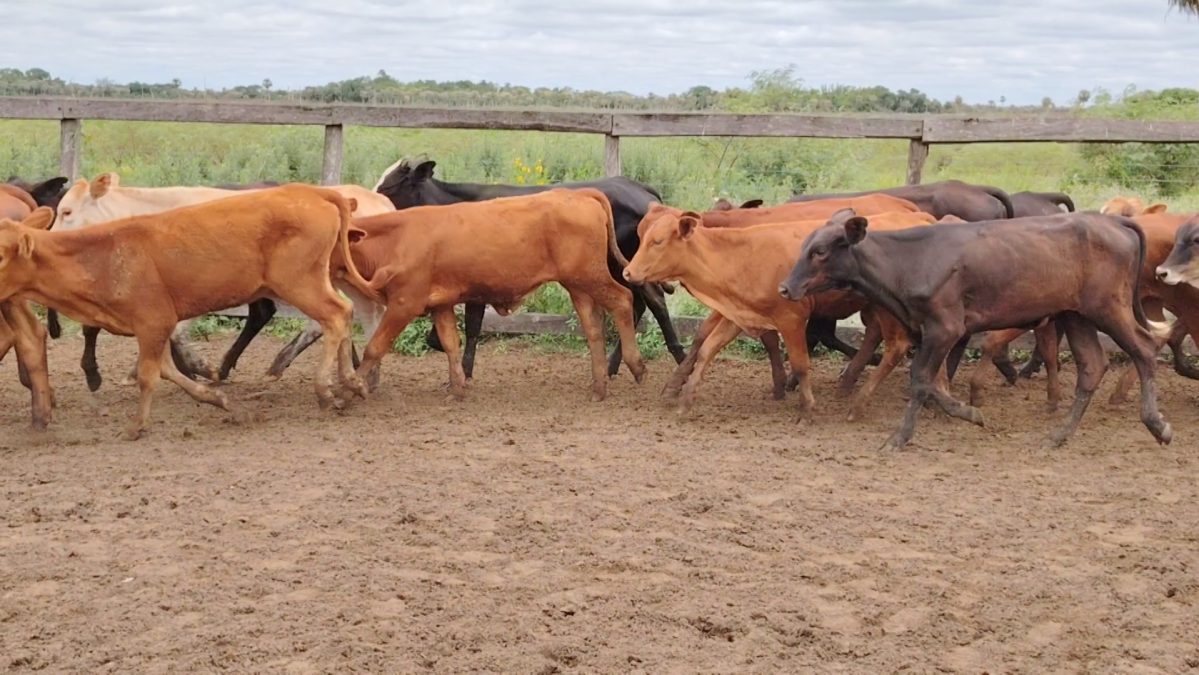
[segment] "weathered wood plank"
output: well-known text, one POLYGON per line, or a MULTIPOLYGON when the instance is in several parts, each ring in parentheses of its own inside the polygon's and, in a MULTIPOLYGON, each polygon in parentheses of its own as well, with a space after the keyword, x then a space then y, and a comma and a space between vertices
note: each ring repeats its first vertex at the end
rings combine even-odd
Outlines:
POLYGON ((621 156, 620 137, 606 133, 604 145, 604 157, 605 175, 608 177, 616 177, 622 175, 622 163, 621 156))
POLYGON ((909 148, 906 181, 906 185, 917 185, 921 183, 923 168, 929 153, 929 144, 916 139, 912 139, 909 144, 909 148))
POLYGON ((1035 141, 1081 142, 1199 142, 1199 122, 1185 122, 1082 118, 1068 115, 1049 115, 1040 117, 956 117, 930 116, 925 118, 923 140, 927 143, 1026 142, 1035 141))
POLYGON ((612 134, 620 136, 762 136, 842 138, 921 138, 922 118, 911 116, 851 116, 776 114, 768 115, 704 114, 690 113, 615 113, 613 117, 612 134))
POLYGON ((254 124, 296 124, 345 125, 426 128, 495 129, 607 133, 611 130, 611 115, 606 113, 488 109, 443 109, 366 105, 274 103, 235 101, 88 99, 56 97, 0 97, 0 118, 35 119, 77 119, 254 124))
POLYGON ((340 125, 325 125, 325 131, 321 185, 337 185, 341 183, 343 152, 343 133, 344 127, 340 125))
POLYGON ((79 178, 82 152, 82 123, 80 119, 65 118, 60 121, 60 156, 59 167, 60 175, 65 176, 69 179, 68 184, 72 183, 79 178))

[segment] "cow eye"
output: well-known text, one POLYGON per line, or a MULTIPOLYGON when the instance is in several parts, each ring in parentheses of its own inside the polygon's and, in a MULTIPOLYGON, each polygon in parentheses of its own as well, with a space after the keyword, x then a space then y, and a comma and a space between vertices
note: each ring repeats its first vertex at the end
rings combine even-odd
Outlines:
POLYGON ((821 245, 813 248, 812 253, 814 257, 822 257, 828 254, 828 250, 826 246, 821 245))

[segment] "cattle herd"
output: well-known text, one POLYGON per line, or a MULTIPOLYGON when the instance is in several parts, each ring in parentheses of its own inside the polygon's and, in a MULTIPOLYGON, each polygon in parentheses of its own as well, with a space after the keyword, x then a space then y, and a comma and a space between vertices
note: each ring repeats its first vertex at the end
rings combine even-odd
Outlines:
POLYGON ((1075 398, 1065 421, 1048 439, 1059 445, 1075 431, 1109 363, 1097 333, 1106 333, 1131 361, 1113 398, 1123 400, 1136 377, 1140 381, 1140 418, 1158 443, 1169 443, 1173 432, 1156 406, 1155 355, 1169 343, 1178 374, 1199 379, 1181 351, 1184 338, 1199 339, 1199 219, 1121 197, 1095 212, 1076 212, 1070 197, 1054 193, 1016 193, 954 181, 852 194, 799 196, 777 207, 724 202, 704 213, 669 208, 652 188, 624 178, 542 187, 449 183, 433 178, 434 161, 401 161, 387 169, 373 191, 356 186, 272 185, 146 188, 123 187, 115 173, 67 185, 62 177, 34 185, 15 180, 0 186, 0 359, 15 350, 22 383, 31 390, 33 426, 46 427, 54 404, 47 363, 47 337, 58 337, 58 312, 84 325, 83 371, 91 390, 101 386, 95 347, 99 330, 136 338, 140 354, 132 377, 140 388, 140 405, 124 435, 132 440, 146 432, 154 387, 164 377, 198 400, 238 413, 224 392, 199 380, 222 381, 283 300, 311 319, 309 326, 280 352, 268 374, 277 378, 304 348, 325 337, 314 383, 320 407, 342 407, 379 387, 379 364, 403 329, 417 316, 431 315, 430 344, 447 353, 451 394, 462 397, 471 378, 485 305, 507 314, 540 285, 555 280, 568 291, 590 351, 592 399, 602 400, 622 361, 639 383, 647 373, 635 340, 636 323, 650 309, 678 366, 664 387, 682 412, 690 409, 714 356, 743 332, 761 340, 768 354, 775 398, 798 389, 800 419, 811 415, 817 400, 810 383, 810 350, 820 342, 851 357, 839 381, 840 393, 851 394, 868 365, 875 365, 848 405, 850 418, 861 417, 882 380, 911 355, 909 401, 901 424, 886 446, 899 449, 911 439, 920 408, 931 402, 949 415, 982 425, 980 404, 991 361, 1010 382, 1019 376, 1007 356, 1009 342, 1031 329, 1038 348, 1022 375, 1045 365, 1049 406, 1059 404, 1059 335, 1065 335, 1077 369, 1075 398), (249 303, 244 329, 218 367, 191 351, 182 321, 249 303), (688 349, 679 340, 664 299, 679 284, 712 310, 688 349), (983 360, 971 376, 969 403, 954 398, 949 387, 969 338, 983 332, 983 360), (866 335, 857 350, 836 338, 836 322, 860 312, 866 335), (605 354, 603 313, 610 315, 619 339, 610 357, 605 354), (369 336, 360 361, 350 335, 355 317, 369 336), (456 306, 465 303, 465 344, 460 340, 456 306), (31 309, 30 302, 48 308, 46 326, 31 309))

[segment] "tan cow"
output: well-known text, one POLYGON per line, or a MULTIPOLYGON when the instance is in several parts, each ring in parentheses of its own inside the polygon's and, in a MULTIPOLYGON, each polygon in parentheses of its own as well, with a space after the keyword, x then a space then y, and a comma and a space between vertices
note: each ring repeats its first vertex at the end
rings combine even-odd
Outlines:
MULTIPOLYGON (((141 391, 139 411, 124 436, 134 440, 146 429, 154 389, 160 376, 172 381, 197 400, 230 410, 225 394, 187 379, 172 362, 166 344, 179 321, 265 297, 283 299, 321 324, 327 340, 315 379, 315 392, 323 408, 336 403, 332 390, 332 368, 337 361, 342 383, 353 392, 365 396, 363 382, 351 371, 349 337, 350 304, 336 293, 330 280, 330 260, 336 246, 341 261, 348 260, 351 206, 333 190, 296 184, 244 194, 151 215, 131 217, 67 232, 43 231, 10 221, 0 221, 0 301, 33 300, 115 334, 136 336, 139 348, 138 381, 141 391)), ((351 264, 344 263, 348 282, 368 297, 379 297, 351 264)))
POLYGON ((593 399, 604 399, 608 389, 600 307, 611 313, 620 334, 623 360, 640 383, 646 370, 636 345, 632 313, 632 293, 611 277, 609 260, 622 267, 626 262, 617 247, 610 203, 601 191, 589 189, 556 189, 531 195, 449 205, 414 207, 375 217, 355 219, 355 226, 366 232, 365 238, 351 245, 354 265, 371 279, 371 286, 384 294, 387 307, 379 327, 369 341, 358 373, 369 373, 391 349, 396 337, 414 317, 430 312, 450 365, 451 392, 458 397, 465 395, 466 380, 460 357, 460 343, 454 305, 467 302, 485 303, 497 308, 515 308, 527 294, 548 281, 557 281, 568 290, 586 335, 592 363, 593 399))
POLYGON ((1129 217, 1167 212, 1167 205, 1162 203, 1154 203, 1146 208, 1140 199, 1136 197, 1117 197, 1107 201, 1099 212, 1106 215, 1116 215, 1129 217))
MULTIPOLYGON (((741 227, 749 225, 799 221, 804 220, 827 220, 840 210, 849 209, 860 215, 875 215, 885 213, 920 212, 919 208, 910 201, 884 194, 871 194, 866 196, 823 199, 818 201, 792 202, 766 208, 748 207, 710 210, 702 214, 705 227, 741 227)), ((685 210, 660 204, 653 204, 638 225, 638 236, 643 239, 649 226, 664 215, 681 216, 685 210)))
MULTIPOLYGON (((54 231, 65 231, 126 217, 156 213, 166 210, 220 199, 254 191, 203 187, 122 187, 118 173, 109 172, 98 175, 93 181, 79 180, 66 193, 58 205, 54 231)), ((221 371, 228 372, 248 342, 240 340, 225 360, 221 370, 209 364, 187 345, 187 324, 181 324, 172 336, 172 342, 178 351, 183 369, 215 381, 221 380, 221 371)), ((330 188, 357 204, 355 215, 374 215, 395 211, 387 197, 355 185, 338 185, 330 188)), ((97 331, 94 327, 84 327, 85 348, 82 363, 90 390, 100 387, 101 379, 95 355, 97 331)), ((373 329, 374 308, 351 295, 355 301, 356 313, 373 329)))
MULTIPOLYGON (((805 334, 809 318, 816 312, 829 316, 846 315, 867 307, 863 299, 845 291, 827 291, 793 302, 781 297, 778 288, 798 259, 805 238, 826 224, 828 220, 807 220, 734 228, 705 226, 709 215, 686 212, 676 215, 660 211, 659 218, 648 225, 636 255, 625 270, 625 278, 632 283, 679 280, 687 290, 721 317, 700 345, 693 366, 684 361, 667 387, 666 394, 679 394, 679 412, 690 410, 706 369, 720 351, 743 331, 754 336, 776 329, 786 343, 794 377, 799 381, 801 419, 810 413, 815 403, 809 377, 810 363, 805 334)), ((905 355, 910 342, 900 324, 880 310, 874 314, 883 322, 884 358, 852 403, 850 416, 856 416, 877 387, 905 355)), ((935 220, 926 213, 883 214, 872 220, 887 229, 900 229, 931 224, 935 220)), ((850 217, 854 212, 846 210, 834 217, 850 217)), ((868 360, 869 352, 864 350, 859 355, 868 360)))

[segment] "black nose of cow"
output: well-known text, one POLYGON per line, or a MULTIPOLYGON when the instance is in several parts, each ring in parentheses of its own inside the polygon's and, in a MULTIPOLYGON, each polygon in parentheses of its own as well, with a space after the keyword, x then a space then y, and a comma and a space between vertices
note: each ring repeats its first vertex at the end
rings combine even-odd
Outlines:
POLYGON ((786 299, 791 299, 791 293, 785 283, 779 286, 779 292, 780 296, 786 299))

